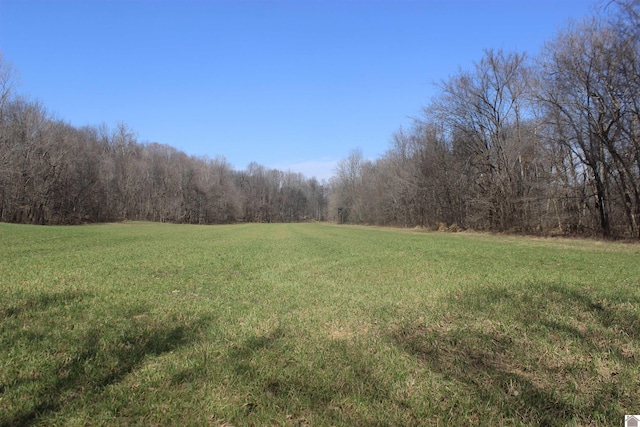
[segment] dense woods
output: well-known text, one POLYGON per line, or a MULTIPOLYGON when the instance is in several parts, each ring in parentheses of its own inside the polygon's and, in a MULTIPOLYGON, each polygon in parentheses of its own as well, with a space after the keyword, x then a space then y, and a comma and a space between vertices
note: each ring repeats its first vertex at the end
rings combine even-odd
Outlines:
MULTIPOLYGON (((111 129, 105 126, 76 128, 54 118, 38 103, 8 96, 6 88, 0 118, 0 221, 39 224, 69 224, 89 222, 136 220, 205 224, 226 223, 240 221, 267 222, 281 222, 324 219, 326 188, 315 179, 308 179, 300 174, 268 169, 253 163, 244 171, 236 171, 222 158, 213 159, 192 157, 169 146, 156 143, 141 144, 132 129, 122 123, 111 129)), ((4 75, 8 74, 9 68, 5 66, 4 75)))
POLYGON ((144 220, 207 224, 237 222, 281 222, 328 219, 343 223, 375 224, 448 229, 467 229, 545 234, 597 235, 607 238, 640 238, 640 0, 608 2, 595 17, 573 24, 556 35, 536 58, 523 53, 487 49, 478 62, 441 82, 436 96, 426 106, 409 129, 400 129, 392 136, 388 151, 377 160, 366 160, 358 148, 340 161, 329 184, 297 173, 269 169, 253 162, 243 171, 234 170, 224 158, 195 158, 164 144, 139 142, 133 129, 125 124, 77 128, 55 118, 43 105, 16 95, 12 67, 0 57, 0 221, 49 224, 129 220, 144 220))

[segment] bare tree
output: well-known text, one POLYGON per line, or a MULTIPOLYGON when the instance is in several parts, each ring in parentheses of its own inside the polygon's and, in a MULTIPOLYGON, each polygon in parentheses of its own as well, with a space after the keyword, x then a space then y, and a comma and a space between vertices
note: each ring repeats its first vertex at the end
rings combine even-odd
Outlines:
POLYGON ((13 67, 11 63, 5 60, 2 51, 0 51, 0 125, 3 121, 6 107, 13 98, 15 89, 18 84, 18 76, 16 71, 13 67))
POLYGON ((350 222, 359 223, 363 222, 362 195, 361 191, 363 179, 362 173, 365 162, 361 149, 353 149, 346 158, 339 161, 335 170, 336 174, 332 179, 332 195, 330 205, 331 212, 332 217, 341 223, 346 222, 350 222))
POLYGON ((507 229, 520 226, 524 213, 521 201, 528 187, 523 185, 525 164, 525 123, 528 113, 528 68, 525 55, 516 53, 506 54, 501 51, 486 50, 482 60, 475 64, 473 72, 462 72, 441 84, 442 94, 425 110, 425 114, 443 125, 451 140, 457 156, 466 159, 468 175, 474 177, 470 182, 475 193, 473 208, 478 214, 477 227, 487 223, 488 228, 507 229))
POLYGON ((596 213, 600 232, 605 238, 619 234, 621 223, 627 218, 627 229, 633 234, 638 234, 638 214, 640 210, 640 193, 638 186, 637 153, 637 117, 638 93, 634 81, 638 76, 632 71, 637 65, 638 45, 621 38, 615 27, 598 18, 594 18, 578 24, 566 31, 562 32, 547 46, 542 62, 544 82, 539 93, 539 100, 546 109, 548 124, 553 130, 550 134, 557 143, 566 147, 570 156, 577 160, 578 173, 582 175, 582 183, 586 186, 585 197, 585 206, 596 213))

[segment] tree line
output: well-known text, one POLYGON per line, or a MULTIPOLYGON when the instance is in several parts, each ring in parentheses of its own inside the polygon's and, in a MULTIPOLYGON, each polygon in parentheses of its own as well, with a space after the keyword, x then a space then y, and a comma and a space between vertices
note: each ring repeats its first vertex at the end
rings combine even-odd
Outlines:
POLYGON ((327 191, 327 185, 314 178, 308 179, 301 174, 270 169, 252 162, 244 171, 235 171, 224 158, 193 157, 169 146, 157 143, 141 143, 128 125, 120 123, 114 128, 99 126, 75 127, 53 117, 40 103, 12 95, 15 80, 10 65, 0 62, 0 221, 36 224, 70 224, 130 220, 139 220, 199 224, 214 224, 244 221, 259 222, 287 222, 325 219, 327 191))
POLYGON ((0 221, 41 224, 65 224, 127 220, 144 220, 204 224, 239 222, 289 222, 311 220, 448 229, 467 229, 542 234, 598 235, 607 238, 623 237, 640 239, 640 0, 612 0, 602 7, 599 14, 567 27, 548 42, 538 56, 488 49, 470 69, 462 70, 440 83, 438 92, 409 127, 393 133, 387 152, 376 160, 367 160, 357 148, 339 162, 329 184, 297 173, 273 170, 252 162, 245 170, 235 171, 224 158, 193 157, 164 144, 138 142, 134 131, 125 124, 76 127, 54 117, 40 103, 16 95, 14 70, 0 57, 0 221))
POLYGON ((546 44, 541 54, 532 59, 523 53, 486 50, 479 62, 440 83, 438 93, 421 112, 410 129, 400 129, 394 134, 387 152, 374 162, 364 159, 360 150, 354 150, 340 162, 331 183, 330 218, 341 222, 551 234, 597 235, 607 238, 640 238, 640 0, 608 2, 595 17, 570 25, 546 44))

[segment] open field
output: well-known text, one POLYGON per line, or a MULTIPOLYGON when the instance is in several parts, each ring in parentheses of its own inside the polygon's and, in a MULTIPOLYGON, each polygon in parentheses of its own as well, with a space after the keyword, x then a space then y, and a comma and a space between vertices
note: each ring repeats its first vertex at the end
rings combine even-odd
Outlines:
POLYGON ((640 245, 467 234, 452 234, 311 224, 261 224, 206 226, 131 223, 68 227, 42 227, 0 224, 0 425, 362 425, 622 425, 624 414, 640 413, 640 245))

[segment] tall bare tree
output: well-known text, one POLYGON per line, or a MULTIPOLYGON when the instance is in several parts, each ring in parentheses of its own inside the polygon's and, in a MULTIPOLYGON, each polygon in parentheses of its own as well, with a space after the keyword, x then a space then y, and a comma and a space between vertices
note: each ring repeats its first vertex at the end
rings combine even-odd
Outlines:
POLYGON ((556 143, 565 146, 569 155, 576 159, 579 174, 585 187, 585 206, 597 215, 600 233, 606 238, 623 233, 623 228, 634 234, 638 234, 638 214, 640 210, 640 192, 638 186, 637 116, 638 94, 636 83, 637 77, 638 43, 627 39, 628 33, 623 34, 614 26, 599 18, 581 22, 562 32, 548 45, 542 58, 543 78, 539 99, 546 110, 548 120, 546 124, 553 130, 549 133, 556 143))
POLYGON ((424 112, 443 125, 452 141, 456 154, 466 160, 468 174, 473 175, 474 207, 478 217, 477 225, 486 224, 491 228, 508 229, 518 225, 517 219, 524 215, 521 201, 528 187, 523 183, 527 158, 524 154, 526 150, 525 123, 529 114, 528 101, 528 67, 525 54, 487 50, 480 62, 476 63, 472 72, 462 72, 441 84, 442 93, 424 112))
POLYGON ((364 158, 361 149, 353 149, 346 158, 339 161, 336 167, 335 175, 332 179, 332 195, 330 204, 331 216, 339 222, 349 222, 359 223, 363 222, 363 196, 362 191, 364 158))

